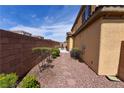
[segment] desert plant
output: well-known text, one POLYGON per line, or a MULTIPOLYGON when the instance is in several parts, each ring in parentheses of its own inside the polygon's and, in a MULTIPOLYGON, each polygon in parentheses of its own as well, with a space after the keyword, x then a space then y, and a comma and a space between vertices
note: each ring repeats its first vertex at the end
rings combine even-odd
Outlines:
POLYGON ((32 48, 32 52, 35 53, 40 53, 41 51, 40 47, 35 47, 37 48, 32 48))
POLYGON ((35 47, 37 48, 33 48, 32 51, 34 53, 36 53, 40 55, 44 55, 42 54, 46 55, 46 56, 51 54, 51 48, 45 47, 35 47))
POLYGON ((55 58, 53 59, 57 58, 56 52, 52 52, 52 58, 55 58))
POLYGON ((19 86, 19 87, 24 88, 40 88, 40 83, 37 81, 35 76, 31 75, 27 75, 22 81, 19 86))
POLYGON ((34 53, 41 52, 48 52, 52 49, 51 48, 45 47, 34 47, 36 48, 32 48, 32 52, 34 53))
POLYGON ((59 56, 60 54, 60 50, 58 48, 54 48, 42 47, 37 47, 32 49, 33 53, 36 53, 44 55, 50 55, 51 54, 53 58, 55 58, 59 56))
POLYGON ((80 59, 80 53, 81 53, 79 49, 77 48, 73 48, 70 52, 71 57, 75 59, 80 59))
POLYGON ((16 83, 18 79, 18 77, 15 73, 11 73, 9 74, 0 74, 0 88, 10 88, 15 87, 16 83))
POLYGON ((51 51, 53 59, 54 58, 58 57, 59 55, 60 57, 60 50, 57 48, 52 48, 51 51))

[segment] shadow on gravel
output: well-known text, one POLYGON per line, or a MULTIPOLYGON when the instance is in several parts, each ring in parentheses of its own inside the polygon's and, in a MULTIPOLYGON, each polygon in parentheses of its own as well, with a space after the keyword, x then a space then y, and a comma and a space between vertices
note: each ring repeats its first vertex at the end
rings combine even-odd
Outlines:
POLYGON ((77 60, 78 60, 78 62, 82 63, 86 62, 81 58, 77 58, 79 59, 71 57, 72 59, 77 60))
POLYGON ((45 64, 39 67, 40 72, 44 71, 45 70, 50 68, 54 68, 54 65, 49 64, 45 64))
POLYGON ((82 63, 86 62, 81 58, 80 59, 79 57, 78 62, 82 63))

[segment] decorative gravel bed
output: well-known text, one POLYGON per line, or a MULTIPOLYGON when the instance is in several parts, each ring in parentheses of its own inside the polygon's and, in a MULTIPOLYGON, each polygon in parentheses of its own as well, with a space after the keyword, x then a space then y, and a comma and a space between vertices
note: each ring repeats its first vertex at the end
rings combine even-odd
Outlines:
POLYGON ((123 88, 124 86, 124 82, 120 81, 121 82, 116 82, 110 81, 104 76, 99 76, 94 73, 85 63, 81 63, 76 60, 72 59, 69 54, 70 53, 61 53, 61 56, 54 60, 51 65, 53 66, 46 69, 42 72, 40 72, 38 66, 35 66, 30 72, 30 74, 35 74, 37 77, 42 87, 55 88, 112 88, 110 87, 117 88, 123 88))

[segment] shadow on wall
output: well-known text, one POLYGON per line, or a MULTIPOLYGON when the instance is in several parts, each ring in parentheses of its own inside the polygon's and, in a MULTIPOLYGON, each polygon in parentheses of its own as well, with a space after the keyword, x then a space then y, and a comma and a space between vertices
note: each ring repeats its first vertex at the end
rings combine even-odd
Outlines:
POLYGON ((119 63, 117 76, 122 80, 124 81, 124 41, 121 42, 120 57, 119 62, 119 63))
POLYGON ((84 61, 82 57, 84 54, 82 51, 77 48, 73 48, 70 52, 70 56, 74 59, 78 60, 80 63, 83 63, 84 61))

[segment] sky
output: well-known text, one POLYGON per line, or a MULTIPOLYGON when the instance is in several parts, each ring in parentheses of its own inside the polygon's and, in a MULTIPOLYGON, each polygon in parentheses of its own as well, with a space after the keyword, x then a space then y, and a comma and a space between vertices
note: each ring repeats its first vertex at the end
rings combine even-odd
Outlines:
POLYGON ((60 6, 54 5, 48 5, 50 6, 42 5, 23 5, 19 6, 15 5, 7 6, 8 5, 4 6, 0 5, 0 29, 9 30, 9 31, 18 30, 22 30, 31 33, 33 35, 45 36, 44 37, 44 38, 62 42, 66 40, 66 32, 69 32, 71 29, 73 25, 79 11, 80 7, 81 6, 76 5, 72 6, 70 5, 66 6, 58 5, 60 6))

